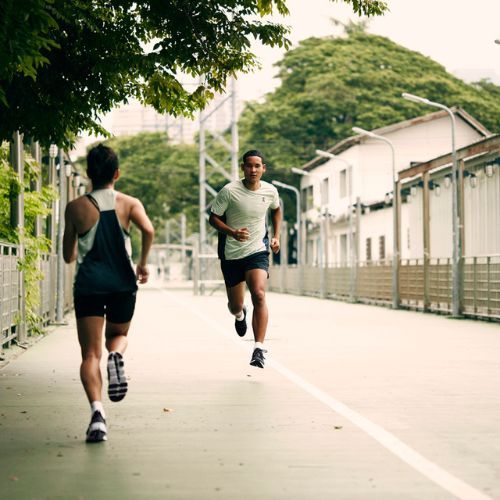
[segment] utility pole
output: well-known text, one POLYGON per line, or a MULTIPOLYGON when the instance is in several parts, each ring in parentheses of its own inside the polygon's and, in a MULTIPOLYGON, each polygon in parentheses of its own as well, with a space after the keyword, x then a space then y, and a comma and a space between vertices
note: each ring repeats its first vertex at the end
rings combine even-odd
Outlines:
POLYGON ((207 210, 212 203, 207 198, 214 198, 217 194, 217 190, 208 183, 213 173, 222 174, 229 182, 238 179, 238 149, 239 151, 237 120, 237 101, 236 80, 232 77, 229 94, 215 104, 211 110, 201 112, 199 122, 200 127, 199 136, 199 219, 200 253, 203 253, 203 248, 207 243, 207 210), (210 118, 218 111, 223 109, 225 105, 230 105, 231 133, 231 144, 219 132, 208 128, 210 118), (216 161, 209 152, 211 143, 216 143, 230 153, 230 165, 223 165, 216 161))

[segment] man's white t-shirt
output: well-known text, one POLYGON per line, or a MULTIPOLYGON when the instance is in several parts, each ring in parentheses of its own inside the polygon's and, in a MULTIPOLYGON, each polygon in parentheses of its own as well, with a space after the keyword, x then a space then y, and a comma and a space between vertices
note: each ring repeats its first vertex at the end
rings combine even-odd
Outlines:
POLYGON ((226 260, 234 260, 243 258, 261 251, 269 251, 269 243, 266 220, 268 208, 275 209, 279 207, 279 195, 277 189, 271 184, 261 180, 259 189, 252 191, 245 187, 242 179, 228 183, 223 187, 214 200, 211 211, 218 216, 225 216, 226 224, 234 229, 248 228, 249 239, 245 241, 238 241, 228 235, 225 239, 224 250, 224 256, 226 260))

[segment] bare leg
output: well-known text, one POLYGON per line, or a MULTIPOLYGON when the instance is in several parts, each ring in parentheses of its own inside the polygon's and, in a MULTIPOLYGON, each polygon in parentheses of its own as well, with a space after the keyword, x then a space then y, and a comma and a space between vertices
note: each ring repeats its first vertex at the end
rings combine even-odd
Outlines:
POLYGON ((245 282, 242 282, 237 285, 233 287, 226 287, 228 300, 228 306, 229 310, 232 314, 236 316, 243 310, 245 289, 245 282))
POLYGON ((90 403, 97 401, 101 401, 102 379, 100 368, 100 361, 102 353, 102 332, 105 318, 97 316, 79 318, 77 321, 78 336, 81 349, 82 359, 80 370, 80 376, 85 392, 90 403))
POLYGON ((131 322, 121 323, 112 323, 108 321, 106 323, 106 347, 109 352, 118 352, 123 355, 127 347, 128 343, 127 335, 130 327, 131 322))
POLYGON ((247 285, 251 294, 253 306, 253 310, 252 325, 254 333, 255 342, 264 342, 267 329, 268 319, 268 310, 265 297, 265 288, 267 280, 267 272, 262 269, 253 269, 246 272, 245 276, 247 285))

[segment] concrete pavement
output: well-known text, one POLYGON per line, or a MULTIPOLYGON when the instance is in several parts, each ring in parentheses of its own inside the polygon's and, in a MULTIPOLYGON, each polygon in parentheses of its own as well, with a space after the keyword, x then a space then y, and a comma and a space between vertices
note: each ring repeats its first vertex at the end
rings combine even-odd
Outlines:
POLYGON ((101 445, 84 445, 83 440, 90 413, 78 377, 79 353, 73 318, 68 327, 60 327, 0 371, 0 499, 46 499, 134 499, 401 499, 500 498, 500 433, 497 426, 500 409, 500 328, 495 324, 473 321, 455 321, 438 316, 287 295, 267 294, 271 312, 268 340, 271 361, 264 371, 248 366, 252 340, 236 338, 223 293, 194 298, 189 291, 164 291, 151 286, 141 291, 125 358, 130 392, 120 404, 104 400, 109 428, 109 441, 101 445))

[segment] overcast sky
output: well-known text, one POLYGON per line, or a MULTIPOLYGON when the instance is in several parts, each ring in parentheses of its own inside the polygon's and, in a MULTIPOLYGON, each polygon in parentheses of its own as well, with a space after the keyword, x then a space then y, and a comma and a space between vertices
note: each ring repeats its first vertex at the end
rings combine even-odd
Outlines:
MULTIPOLYGON (((369 27, 369 32, 385 36, 406 47, 428 56, 440 63, 449 71, 466 80, 477 80, 483 77, 489 77, 500 85, 500 45, 494 43, 495 39, 500 39, 500 0, 387 0, 391 10, 383 16, 371 19, 369 27)), ((342 2, 335 2, 328 0, 287 0, 291 15, 281 20, 292 28, 290 38, 295 46, 300 40, 313 36, 324 36, 341 33, 341 28, 333 26, 330 18, 335 18, 344 22, 357 19, 351 8, 342 2)), ((255 46, 255 50, 262 64, 262 69, 250 75, 245 75, 239 78, 240 97, 244 99, 257 99, 274 88, 278 82, 273 78, 276 73, 273 63, 279 60, 283 54, 283 50, 266 48, 255 46)))

